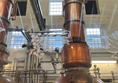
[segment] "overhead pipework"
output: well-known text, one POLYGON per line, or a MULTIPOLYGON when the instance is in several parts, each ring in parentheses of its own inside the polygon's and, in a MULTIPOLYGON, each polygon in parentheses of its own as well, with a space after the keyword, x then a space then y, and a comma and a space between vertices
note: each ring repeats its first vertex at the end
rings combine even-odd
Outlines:
POLYGON ((40 4, 39 0, 30 0, 30 2, 32 6, 33 12, 34 10, 35 17, 36 19, 40 30, 43 31, 45 28, 45 18, 44 20, 43 16, 40 4))
POLYGON ((60 73, 63 75, 60 78, 59 77, 55 83, 104 83, 101 80, 91 75, 88 71, 91 66, 91 59, 89 46, 87 44, 85 40, 84 29, 83 24, 84 26, 83 15, 83 6, 81 6, 85 3, 87 3, 87 0, 64 0, 64 5, 63 9, 65 16, 64 14, 65 18, 65 21, 64 26, 65 30, 67 30, 71 32, 71 36, 72 37, 68 38, 69 42, 69 45, 64 45, 62 52, 62 57, 63 67, 65 70, 65 72, 60 73))
MULTIPOLYGON (((10 21, 8 20, 10 20, 11 12, 12 5, 14 5, 13 1, 11 0, 0 0, 0 70, 3 66, 3 65, 7 64, 8 60, 7 62, 7 59, 9 55, 9 53, 7 49, 7 45, 4 43, 6 43, 7 33, 10 21)), ((12 83, 15 83, 11 77, 4 75, 0 74, 0 83, 10 83, 8 82, 12 83)))

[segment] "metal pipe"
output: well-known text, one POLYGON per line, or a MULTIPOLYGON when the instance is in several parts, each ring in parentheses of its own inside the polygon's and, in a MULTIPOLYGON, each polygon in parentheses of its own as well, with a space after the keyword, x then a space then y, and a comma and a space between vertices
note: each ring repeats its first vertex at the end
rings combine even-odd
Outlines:
POLYGON ((58 32, 63 32, 61 31, 44 31, 32 32, 28 31, 28 33, 47 33, 58 32))
POLYGON ((30 41, 27 37, 23 31, 22 29, 21 32, 27 40, 29 43, 30 41))
POLYGON ((45 29, 45 25, 42 12, 40 5, 39 0, 30 0, 33 11, 34 11, 35 17, 37 20, 38 25, 40 30, 43 31, 45 29))
POLYGON ((31 39, 32 39, 27 31, 25 31, 25 33, 28 39, 31 41, 31 39))

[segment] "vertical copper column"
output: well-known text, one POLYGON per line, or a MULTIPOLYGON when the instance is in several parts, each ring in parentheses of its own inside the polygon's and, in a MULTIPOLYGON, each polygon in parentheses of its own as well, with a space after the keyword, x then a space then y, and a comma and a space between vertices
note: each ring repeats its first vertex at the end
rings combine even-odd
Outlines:
POLYGON ((0 0, 0 68, 3 64, 7 63, 7 58, 9 54, 9 53, 6 48, 8 46, 4 43, 6 43, 7 32, 9 25, 10 21, 9 23, 10 16, 12 5, 13 4, 12 0, 0 0))
POLYGON ((86 43, 85 40, 83 24, 84 23, 82 17, 83 19, 82 14, 82 5, 83 1, 86 1, 84 0, 64 0, 65 2, 64 10, 65 14, 65 23, 64 25, 65 29, 70 31, 71 33, 71 37, 69 39, 69 45, 64 45, 62 52, 62 57, 63 67, 66 69, 65 72, 62 72, 62 76, 58 78, 55 82, 56 83, 104 83, 99 79, 98 79, 93 76, 88 72, 88 68, 92 67, 91 66, 91 59, 90 54, 89 47, 86 43))
POLYGON ((81 67, 90 68, 91 66, 91 60, 89 48, 85 41, 84 31, 83 24, 84 24, 82 10, 82 3, 81 1, 83 0, 64 0, 65 2, 64 10, 65 14, 65 21, 64 26, 65 30, 69 30, 71 33, 71 37, 69 38, 70 44, 71 45, 66 45, 63 47, 62 54, 63 67, 66 68, 77 67, 81 67), (76 42, 73 41, 73 38, 77 38, 80 39, 76 42))

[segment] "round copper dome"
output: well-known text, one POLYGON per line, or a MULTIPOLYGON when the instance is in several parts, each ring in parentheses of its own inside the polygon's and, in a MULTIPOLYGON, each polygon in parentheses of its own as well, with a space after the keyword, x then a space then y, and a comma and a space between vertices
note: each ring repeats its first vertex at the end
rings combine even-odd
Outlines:
POLYGON ((95 78, 94 76, 90 75, 90 73, 83 71, 68 71, 70 72, 66 72, 63 76, 58 78, 55 82, 56 83, 105 83, 103 82, 99 79, 95 78))
POLYGON ((0 83, 16 83, 12 78, 6 75, 4 75, 0 74, 0 83))

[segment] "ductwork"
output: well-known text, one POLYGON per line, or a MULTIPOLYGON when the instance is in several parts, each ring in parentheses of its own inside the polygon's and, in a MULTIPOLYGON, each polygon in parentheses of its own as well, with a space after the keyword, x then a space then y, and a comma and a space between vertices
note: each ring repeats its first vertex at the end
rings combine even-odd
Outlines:
POLYGON ((42 12, 40 5, 40 4, 39 0, 30 0, 31 5, 34 12, 35 16, 36 19, 40 30, 43 31, 45 28, 45 24, 42 12))

